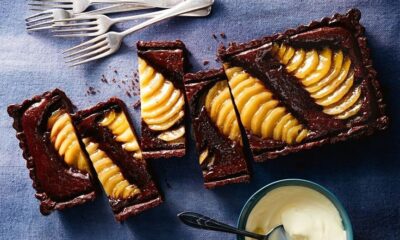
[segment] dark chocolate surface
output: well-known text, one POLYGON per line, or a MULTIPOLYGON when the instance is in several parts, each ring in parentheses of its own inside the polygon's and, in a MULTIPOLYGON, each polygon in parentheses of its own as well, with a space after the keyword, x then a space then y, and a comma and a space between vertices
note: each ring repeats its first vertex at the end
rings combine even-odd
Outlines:
POLYGON ((35 196, 41 201, 40 206, 41 213, 45 215, 49 214, 54 210, 60 210, 77 205, 82 204, 95 198, 95 187, 89 173, 70 167, 65 163, 63 158, 58 154, 50 140, 50 134, 47 128, 47 121, 52 113, 57 110, 61 109, 72 114, 73 107, 71 102, 61 90, 56 89, 34 97, 30 100, 25 101, 19 105, 12 105, 8 107, 8 113, 14 120, 13 126, 16 131, 23 152, 23 156, 26 160, 33 186, 36 190, 35 196))
POLYGON ((196 146, 199 153, 208 148, 209 155, 214 155, 215 159, 213 164, 208 166, 209 162, 205 161, 201 164, 206 188, 211 188, 224 185, 229 183, 248 182, 250 178, 246 159, 241 145, 237 142, 231 140, 223 135, 211 120, 204 106, 204 96, 211 87, 216 83, 220 81, 227 81, 224 73, 222 69, 214 70, 204 71, 193 74, 192 73, 186 74, 184 79, 186 92, 190 109, 196 142, 196 146))
MULTIPOLYGON (((172 82, 175 88, 180 90, 184 94, 183 78, 186 62, 186 48, 182 41, 177 40, 175 41, 156 42, 152 41, 148 42, 142 41, 137 42, 138 56, 146 61, 150 65, 172 82)), ((144 157, 149 159, 160 158, 181 157, 185 155, 186 151, 186 138, 184 143, 169 143, 156 138, 161 132, 151 130, 142 118, 141 125, 142 140, 141 144, 144 157)), ((176 123, 170 128, 171 130, 183 124, 185 125, 185 132, 187 132, 187 124, 186 119, 187 111, 185 108, 185 117, 176 123)))
POLYGON ((74 119, 81 138, 90 138, 94 142, 99 144, 99 148, 106 153, 109 158, 120 168, 123 175, 129 182, 136 185, 141 190, 141 194, 127 200, 109 198, 109 202, 117 220, 122 221, 130 216, 135 215, 147 209, 158 205, 162 202, 161 197, 154 182, 151 178, 147 164, 144 159, 138 159, 134 158, 132 153, 126 151, 122 148, 122 144, 114 140, 114 136, 108 128, 102 126, 98 123, 108 111, 113 110, 117 112, 122 111, 124 112, 130 124, 132 131, 135 131, 125 105, 119 98, 111 98, 106 102, 100 103, 90 109, 79 111, 74 115, 74 119))
POLYGON ((376 72, 373 68, 363 26, 359 22, 361 15, 360 10, 353 9, 344 15, 336 14, 330 18, 325 18, 320 21, 315 21, 306 26, 302 26, 272 36, 268 36, 261 39, 242 44, 232 43, 228 48, 220 47, 218 56, 221 60, 233 66, 242 67, 250 73, 261 80, 274 94, 289 111, 307 128, 312 132, 302 143, 289 146, 284 143, 271 140, 264 140, 247 131, 248 139, 256 161, 261 161, 327 143, 332 143, 359 136, 372 134, 377 129, 381 130, 387 128, 388 119, 384 111, 385 106, 376 76, 376 72), (338 120, 321 112, 322 108, 315 104, 307 92, 301 87, 296 78, 287 73, 283 65, 273 58, 271 54, 271 46, 273 42, 278 43, 284 42, 289 45, 305 48, 319 48, 327 45, 335 48, 339 48, 346 52, 352 61, 355 75, 355 85, 361 85, 362 91, 362 108, 356 116, 346 120, 338 120))

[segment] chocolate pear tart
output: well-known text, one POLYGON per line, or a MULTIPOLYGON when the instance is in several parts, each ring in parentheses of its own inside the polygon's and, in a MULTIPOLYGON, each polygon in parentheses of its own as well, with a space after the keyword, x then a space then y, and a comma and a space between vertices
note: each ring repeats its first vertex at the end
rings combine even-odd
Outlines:
POLYGON ((8 107, 8 113, 14 120, 13 126, 17 132, 17 137, 20 142, 20 146, 23 151, 23 156, 26 160, 33 186, 37 190, 35 195, 40 201, 40 210, 43 215, 48 215, 54 210, 60 210, 82 204, 86 202, 94 200, 96 195, 96 188, 91 175, 92 171, 82 143, 79 138, 70 114, 73 112, 73 105, 62 90, 56 89, 50 92, 46 92, 31 99, 25 101, 19 105, 12 105, 8 107))
POLYGON ((220 47, 218 55, 223 62, 228 81, 240 119, 246 132, 255 161, 262 161, 328 143, 332 143, 371 134, 376 130, 387 129, 388 119, 384 110, 385 106, 376 73, 373 67, 369 49, 366 42, 365 29, 359 22, 361 15, 359 10, 353 9, 344 15, 337 14, 330 18, 324 18, 311 24, 243 44, 232 43, 228 48, 220 47))
POLYGON ((224 71, 220 70, 212 70, 186 74, 184 78, 184 83, 193 125, 197 148, 199 152, 199 163, 202 169, 206 188, 211 188, 231 183, 248 182, 250 178, 246 158, 243 152, 242 141, 238 118, 235 111, 228 84, 224 71))
POLYGON ((98 104, 90 109, 77 112, 74 116, 74 120, 98 179, 108 197, 111 207, 117 220, 122 221, 145 210, 159 205, 162 201, 161 197, 155 184, 152 179, 146 162, 143 158, 139 143, 136 136, 129 114, 124 103, 120 99, 112 98, 106 102, 98 104))
POLYGON ((141 41, 137 43, 138 53, 138 61, 140 88, 142 135, 142 144, 143 156, 146 158, 159 158, 180 157, 185 155, 186 149, 186 140, 185 101, 183 79, 186 58, 185 53, 186 51, 184 43, 178 40, 173 42, 145 42, 141 41))

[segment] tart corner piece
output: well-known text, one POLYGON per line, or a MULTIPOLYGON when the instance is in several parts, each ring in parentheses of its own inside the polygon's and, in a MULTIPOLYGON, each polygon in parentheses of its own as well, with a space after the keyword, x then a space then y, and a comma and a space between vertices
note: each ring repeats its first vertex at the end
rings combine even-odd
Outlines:
POLYGON ((25 101, 19 105, 12 105, 8 107, 8 113, 14 119, 13 126, 17 133, 17 137, 29 170, 29 174, 33 182, 33 186, 36 191, 35 197, 40 200, 40 210, 43 215, 48 215, 54 210, 61 210, 85 203, 95 199, 97 187, 92 180, 91 171, 87 156, 84 150, 73 122, 71 116, 73 105, 64 93, 60 89, 56 89, 50 92, 46 92, 31 99, 25 101))
POLYGON ((218 54, 223 63, 235 104, 246 132, 255 161, 261 161, 329 143, 333 143, 371 134, 376 130, 387 129, 388 121, 376 72, 372 65, 369 49, 366 42, 365 29, 359 22, 361 15, 360 10, 352 9, 345 15, 338 14, 312 22, 306 26, 300 26, 275 35, 265 37, 242 44, 234 43, 227 48, 220 47, 218 54))
POLYGON ((210 70, 186 74, 184 78, 184 82, 190 110, 196 142, 196 146, 199 153, 199 162, 204 178, 204 184, 206 188, 212 188, 231 183, 248 182, 250 178, 247 162, 243 149, 242 138, 240 130, 239 123, 232 101, 227 80, 224 72, 221 68, 220 70, 210 70))
POLYGON ((151 176, 149 168, 144 158, 131 120, 125 104, 119 98, 111 98, 106 102, 100 103, 90 109, 79 111, 74 116, 75 122, 96 175, 104 191, 108 198, 111 207, 117 220, 122 221, 145 210, 156 206, 162 203, 162 198, 151 176))
POLYGON ((181 157, 185 155, 186 151, 186 135, 187 129, 185 99, 183 81, 186 63, 186 48, 182 41, 176 40, 177 41, 149 42, 140 41, 137 43, 141 109, 142 143, 143 156, 148 159, 157 158, 181 157))

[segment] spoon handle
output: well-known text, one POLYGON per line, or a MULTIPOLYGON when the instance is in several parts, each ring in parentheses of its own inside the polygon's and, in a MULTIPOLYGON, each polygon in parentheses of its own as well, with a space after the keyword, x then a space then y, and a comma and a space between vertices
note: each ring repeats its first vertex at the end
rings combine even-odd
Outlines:
POLYGON ((213 219, 200 214, 195 213, 191 212, 184 212, 179 214, 178 215, 178 216, 183 223, 192 227, 196 228, 216 231, 236 234, 239 235, 250 237, 256 239, 261 239, 259 240, 265 239, 265 236, 250 232, 244 231, 223 223, 217 221, 213 219))

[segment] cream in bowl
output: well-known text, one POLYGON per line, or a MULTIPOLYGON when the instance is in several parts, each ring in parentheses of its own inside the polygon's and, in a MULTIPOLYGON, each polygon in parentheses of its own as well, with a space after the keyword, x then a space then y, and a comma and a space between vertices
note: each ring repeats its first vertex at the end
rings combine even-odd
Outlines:
POLYGON ((319 185, 305 180, 295 179, 289 179, 276 182, 263 188, 250 199, 242 211, 239 221, 239 227, 255 233, 265 234, 278 225, 283 225, 288 234, 292 240, 352 240, 352 234, 351 225, 347 215, 338 200, 329 192, 319 185))

